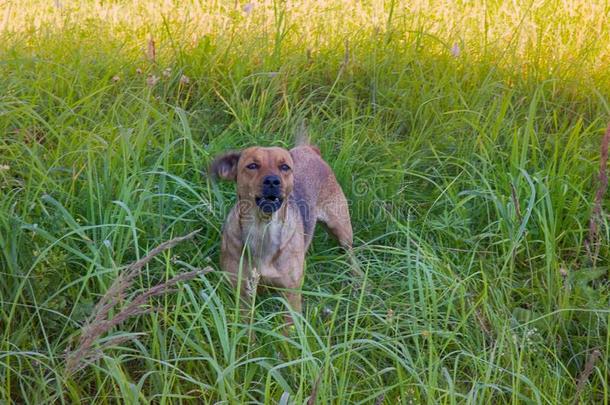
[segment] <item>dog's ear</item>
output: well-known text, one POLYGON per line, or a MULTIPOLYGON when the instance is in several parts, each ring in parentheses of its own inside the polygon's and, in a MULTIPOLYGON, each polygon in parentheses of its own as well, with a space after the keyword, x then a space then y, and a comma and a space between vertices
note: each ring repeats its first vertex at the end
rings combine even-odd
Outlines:
POLYGON ((237 177, 237 169, 238 163, 241 153, 239 152, 230 152, 223 155, 216 157, 212 163, 209 172, 214 179, 219 178, 225 180, 231 181, 235 181, 237 177))

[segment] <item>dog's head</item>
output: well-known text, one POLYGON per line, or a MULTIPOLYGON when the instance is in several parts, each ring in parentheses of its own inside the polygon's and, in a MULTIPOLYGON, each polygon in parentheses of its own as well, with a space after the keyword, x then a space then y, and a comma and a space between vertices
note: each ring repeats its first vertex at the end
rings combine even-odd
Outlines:
POLYGON ((292 191, 294 183, 293 170, 293 161, 289 152, 285 149, 277 147, 251 147, 239 152, 230 152, 215 159, 210 168, 210 172, 214 177, 237 182, 237 193, 240 201, 257 207, 263 214, 270 214, 280 209, 292 191))

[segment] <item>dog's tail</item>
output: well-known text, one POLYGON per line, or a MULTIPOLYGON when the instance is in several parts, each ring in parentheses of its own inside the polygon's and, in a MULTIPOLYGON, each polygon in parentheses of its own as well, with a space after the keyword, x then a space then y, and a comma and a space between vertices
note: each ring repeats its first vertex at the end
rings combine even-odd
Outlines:
POLYGON ((302 119, 298 127, 295 138, 295 145, 296 147, 301 146, 309 146, 310 142, 306 119, 302 119))
POLYGON ((316 146, 311 144, 306 120, 304 118, 299 124, 295 138, 295 147, 303 147, 303 146, 307 147, 317 154, 317 155, 321 156, 320 149, 316 146))

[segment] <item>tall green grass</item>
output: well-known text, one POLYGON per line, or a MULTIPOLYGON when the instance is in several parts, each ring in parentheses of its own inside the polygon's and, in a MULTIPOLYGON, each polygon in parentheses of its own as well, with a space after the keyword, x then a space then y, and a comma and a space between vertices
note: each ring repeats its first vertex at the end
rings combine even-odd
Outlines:
POLYGON ((593 261, 584 248, 597 182, 599 143, 610 114, 608 3, 583 1, 447 2, 356 1, 166 2, 6 1, 0 9, 0 403, 304 403, 313 395, 319 403, 569 403, 578 396, 584 402, 609 404, 610 361, 608 263, 610 234, 607 213, 600 222, 600 253, 593 261), (307 259, 303 311, 291 336, 282 336, 282 314, 287 307, 278 294, 258 295, 252 326, 240 317, 234 293, 219 272, 182 284, 180 291, 150 303, 158 310, 131 320, 103 337, 131 334, 138 340, 107 350, 99 361, 72 375, 65 371, 64 352, 75 344, 81 327, 119 272, 161 242, 201 227, 196 243, 185 243, 156 258, 137 281, 134 294, 192 267, 217 266, 221 224, 235 198, 232 185, 209 183, 204 170, 217 153, 254 144, 291 146, 298 124, 307 118, 311 137, 336 173, 350 201, 355 235, 355 252, 366 275, 364 290, 351 283, 349 260, 326 234, 319 230, 307 259), (602 353, 581 393, 575 381, 595 348, 602 353))

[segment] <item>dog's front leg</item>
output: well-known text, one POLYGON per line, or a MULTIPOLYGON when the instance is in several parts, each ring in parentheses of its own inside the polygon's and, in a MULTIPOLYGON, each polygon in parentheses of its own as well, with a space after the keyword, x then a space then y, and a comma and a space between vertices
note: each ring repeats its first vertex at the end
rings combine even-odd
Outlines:
MULTIPOLYGON (((296 312, 301 313, 302 309, 302 299, 300 291, 289 290, 284 292, 283 294, 288 304, 292 310, 296 312)), ((287 312, 284 317, 284 321, 287 328, 290 329, 294 324, 294 320, 290 312, 287 312)))
POLYGON ((252 302, 253 294, 255 290, 255 286, 253 286, 253 281, 254 277, 252 275, 255 271, 253 272, 246 263, 240 263, 240 258, 226 257, 227 256, 233 256, 223 252, 221 260, 223 264, 222 267, 227 273, 232 286, 235 290, 239 289, 240 305, 242 308, 242 314, 246 309, 249 313, 252 302))
MULTIPOLYGON (((240 235, 235 229, 234 223, 230 221, 226 225, 222 236, 221 253, 220 261, 222 269, 226 272, 232 285, 235 290, 239 290, 239 303, 241 318, 250 326, 253 321, 253 299, 257 287, 256 270, 251 268, 246 255, 243 254, 244 248, 240 235)), ((254 333, 250 331, 251 338, 255 338, 254 333)))
MULTIPOLYGON (((284 289, 282 294, 286 300, 290 310, 299 313, 302 311, 302 304, 301 289, 304 277, 304 253, 301 248, 293 249, 289 248, 280 256, 278 266, 278 273, 282 276, 276 281, 276 285, 284 289)), ((294 324, 294 320, 290 311, 284 315, 285 328, 284 333, 287 334, 294 324)))

